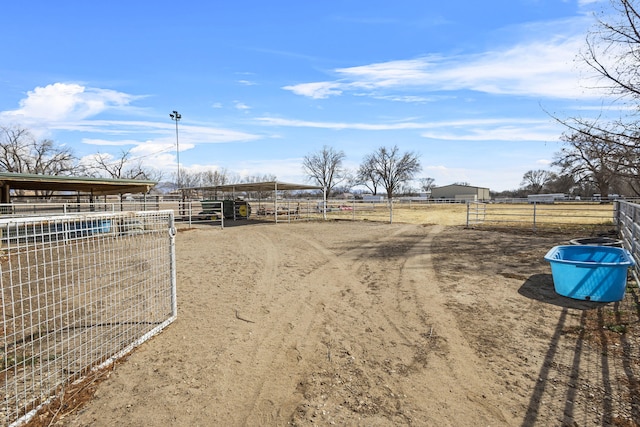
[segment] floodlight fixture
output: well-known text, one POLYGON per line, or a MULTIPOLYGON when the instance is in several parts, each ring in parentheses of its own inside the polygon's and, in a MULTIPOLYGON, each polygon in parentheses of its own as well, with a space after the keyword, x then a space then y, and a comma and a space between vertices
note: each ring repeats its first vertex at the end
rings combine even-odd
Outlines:
POLYGON ((179 112, 175 110, 169 114, 170 118, 175 121, 176 127, 176 143, 177 165, 177 181, 178 189, 182 187, 180 172, 180 168, 179 145, 178 122, 182 117, 179 112))

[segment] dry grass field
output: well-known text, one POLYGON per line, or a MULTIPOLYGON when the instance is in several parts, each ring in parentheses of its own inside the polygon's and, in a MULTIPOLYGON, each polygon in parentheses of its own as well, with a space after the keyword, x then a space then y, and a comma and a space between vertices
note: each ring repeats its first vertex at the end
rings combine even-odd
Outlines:
POLYGON ((383 426, 409 425, 424 426, 637 426, 640 419, 640 310, 638 285, 630 281, 624 301, 608 304, 574 300, 555 294, 549 266, 542 258, 549 248, 591 231, 581 227, 532 233, 530 229, 463 228, 466 214, 463 205, 435 205, 422 209, 396 209, 393 224, 381 220, 274 223, 250 220, 231 223, 225 228, 203 225, 179 231, 176 241, 179 315, 175 323, 103 376, 104 382, 84 387, 87 395, 67 393, 56 416, 37 417, 33 425, 94 426, 194 426, 198 425, 253 426, 299 426, 322 425, 383 426))
MULTIPOLYGON (((536 228, 561 230, 565 228, 581 228, 594 233, 611 228, 613 216, 613 204, 585 203, 529 204, 525 203, 515 204, 481 204, 479 208, 474 205, 468 210, 467 205, 463 203, 422 204, 418 203, 395 204, 392 216, 393 222, 417 224, 459 225, 464 226, 468 222, 475 227, 491 227, 520 228, 526 230, 532 230, 535 223, 536 228)), ((388 222, 391 218, 386 204, 355 204, 346 206, 346 210, 333 210, 326 215, 331 219, 388 222)), ((313 214, 312 219, 321 219, 320 214, 313 214)), ((301 218, 306 219, 304 213, 301 218)))

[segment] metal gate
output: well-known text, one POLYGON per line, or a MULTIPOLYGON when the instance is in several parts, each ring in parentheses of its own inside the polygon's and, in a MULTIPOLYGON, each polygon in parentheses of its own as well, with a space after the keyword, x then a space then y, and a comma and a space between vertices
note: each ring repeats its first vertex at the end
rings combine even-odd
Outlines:
POLYGON ((159 332, 174 320, 177 313, 174 244, 176 240, 173 211, 155 211, 69 215, 0 219, 0 291, 1 301, 0 324, 0 391, 2 398, 0 409, 0 424, 6 425, 26 420, 71 382, 81 379, 91 372, 107 366, 159 332))

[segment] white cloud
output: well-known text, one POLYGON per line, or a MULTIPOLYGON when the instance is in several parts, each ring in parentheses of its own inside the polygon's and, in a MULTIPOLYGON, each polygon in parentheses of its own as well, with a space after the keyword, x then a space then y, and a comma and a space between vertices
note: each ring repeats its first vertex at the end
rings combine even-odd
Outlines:
MULTIPOLYGON (((461 55, 427 55, 417 58, 389 61, 332 70, 337 76, 335 81, 310 82, 287 86, 283 88, 299 95, 319 99, 366 90, 370 91, 370 96, 380 97, 385 96, 392 100, 404 101, 412 100, 384 92, 403 90, 442 91, 471 90, 484 93, 556 98, 574 98, 597 97, 601 95, 592 91, 585 91, 580 81, 580 69, 584 64, 575 61, 575 57, 584 45, 584 35, 588 20, 582 16, 572 20, 527 25, 509 32, 509 36, 521 39, 505 47, 498 47, 484 52, 461 55)), ((422 101, 420 94, 416 94, 415 101, 422 101)))
POLYGON ((244 142, 256 140, 261 138, 261 136, 244 132, 227 129, 204 126, 188 125, 182 125, 179 132, 180 144, 184 141, 185 142, 196 144, 218 143, 231 142, 244 142))
POLYGON ((425 132, 420 135, 426 138, 439 140, 458 141, 552 141, 557 140, 559 132, 557 127, 542 123, 537 124, 527 124, 523 123, 519 125, 492 125, 488 124, 482 127, 475 125, 464 126, 456 129, 447 126, 443 126, 445 131, 437 131, 425 132))
POLYGON ((430 96, 430 97, 411 95, 388 95, 384 96, 378 95, 374 93, 366 94, 361 94, 355 93, 354 96, 368 96, 372 98, 384 100, 388 100, 398 102, 411 103, 418 104, 422 104, 430 102, 435 102, 443 99, 446 97, 438 96, 430 96))
POLYGON ((330 97, 328 96, 341 95, 343 84, 336 82, 315 82, 313 83, 306 83, 295 85, 289 85, 282 88, 286 90, 289 90, 298 95, 306 96, 315 99, 322 99, 330 97))
POLYGON ((507 118, 473 119, 468 120, 423 122, 406 121, 390 123, 375 123, 319 122, 269 117, 257 119, 263 124, 274 126, 301 127, 341 130, 347 129, 377 131, 412 130, 426 130, 420 134, 425 138, 445 140, 489 141, 493 140, 500 141, 542 141, 557 140, 559 131, 556 125, 551 121, 535 119, 507 118))
POLYGON ((601 0, 578 0, 578 5, 581 7, 587 5, 596 3, 601 2, 603 1, 601 0))
POLYGON ((244 103, 239 101, 234 101, 234 105, 236 109, 244 111, 249 110, 252 108, 250 107, 244 103))
POLYGON ((138 97, 113 90, 87 87, 79 84, 69 83, 55 83, 42 87, 37 87, 33 90, 28 92, 26 97, 19 102, 20 108, 2 113, 5 118, 22 121, 27 123, 35 121, 56 122, 70 120, 80 120, 97 115, 109 109, 125 107, 138 97))
POLYGON ((373 124, 363 123, 329 122, 320 122, 300 120, 278 118, 265 117, 256 119, 261 123, 265 125, 296 127, 318 128, 338 130, 346 129, 369 130, 388 130, 411 129, 417 129, 424 128, 425 124, 409 123, 373 124))
POLYGON ((134 145, 139 144, 139 141, 133 140, 114 140, 116 141, 103 139, 88 138, 84 138, 80 141, 84 144, 103 146, 121 146, 134 145))

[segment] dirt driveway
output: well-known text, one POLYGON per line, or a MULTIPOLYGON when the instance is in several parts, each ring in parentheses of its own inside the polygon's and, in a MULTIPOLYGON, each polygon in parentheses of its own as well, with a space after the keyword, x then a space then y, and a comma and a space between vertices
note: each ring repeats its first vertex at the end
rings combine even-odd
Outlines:
POLYGON ((545 236, 470 230, 454 227, 358 222, 330 222, 326 223, 254 224, 224 228, 202 227, 178 233, 177 244, 179 316, 176 322, 121 363, 98 388, 91 403, 55 423, 70 426, 201 426, 350 425, 373 426, 542 426, 633 425, 640 417, 638 328, 629 334, 640 316, 636 287, 621 304, 606 305, 572 300, 554 294, 549 266, 542 258, 548 249, 575 236, 545 236), (622 323, 625 315, 627 334, 611 328, 611 318, 622 323))

